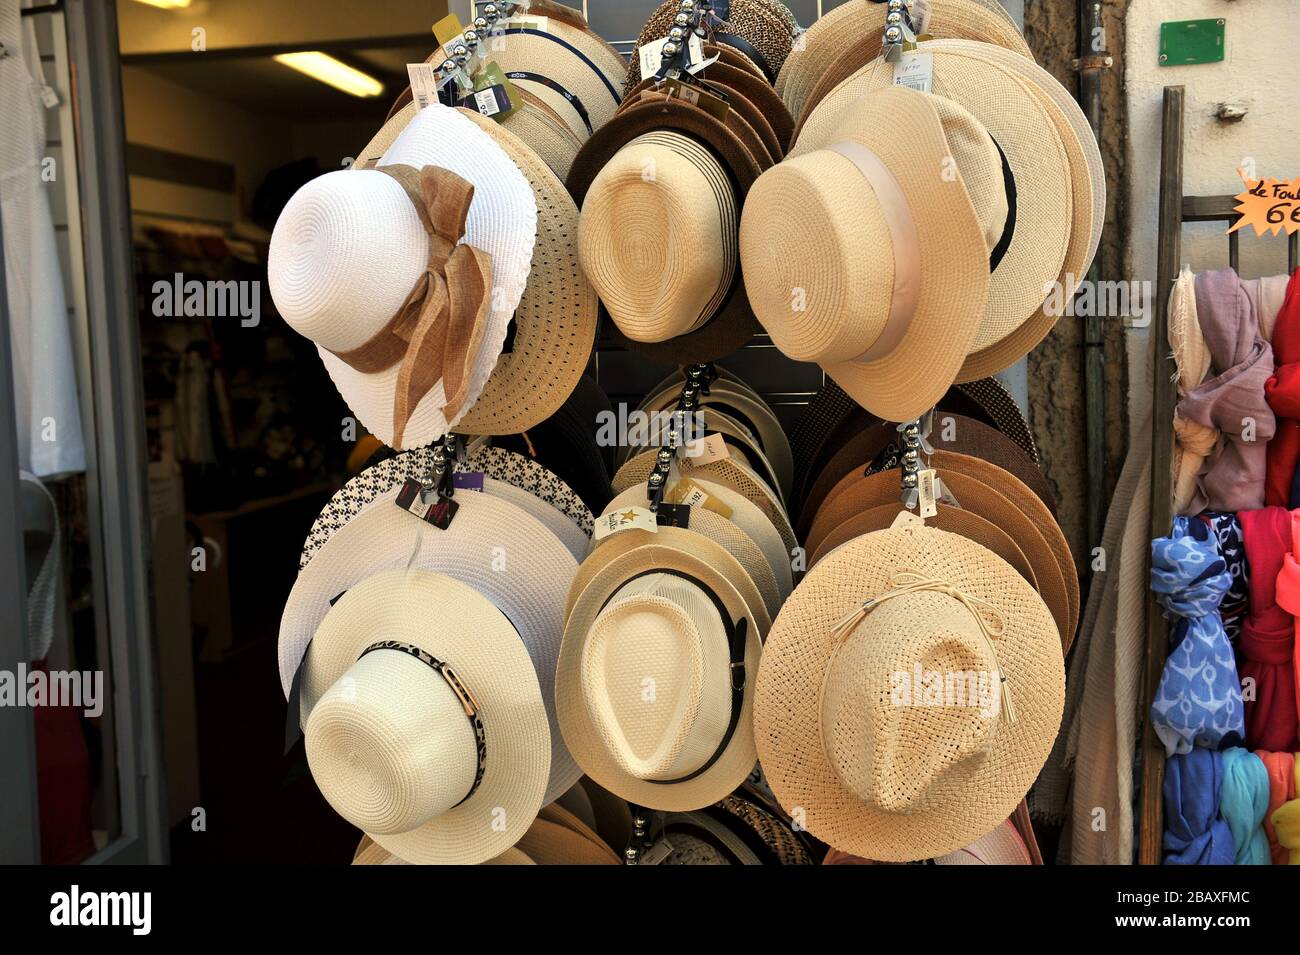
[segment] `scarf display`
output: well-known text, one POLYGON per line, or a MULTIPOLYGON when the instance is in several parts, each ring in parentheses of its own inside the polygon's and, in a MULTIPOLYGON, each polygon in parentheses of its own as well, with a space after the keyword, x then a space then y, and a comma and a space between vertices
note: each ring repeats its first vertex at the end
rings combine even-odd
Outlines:
POLYGON ((1166 661, 1150 712, 1155 731, 1170 756, 1189 753, 1196 745, 1215 749, 1241 741, 1244 730, 1242 699, 1233 650, 1224 631, 1218 608, 1232 581, 1208 525, 1197 518, 1175 517, 1170 536, 1151 541, 1151 586, 1167 617, 1178 620, 1171 633, 1171 653, 1166 661))
POLYGON ((1267 444, 1274 435, 1276 418, 1264 395, 1264 385, 1274 372, 1272 347, 1260 337, 1257 318, 1251 301, 1235 271, 1229 268, 1195 275, 1195 293, 1198 321, 1210 352, 1212 377, 1195 387, 1178 405, 1178 415, 1187 421, 1218 429, 1221 435, 1201 468, 1195 493, 1187 508, 1191 514, 1204 510, 1237 511, 1263 507, 1267 444))
POLYGON ((1209 372, 1211 361, 1209 352, 1198 322, 1195 297, 1195 276, 1189 267, 1184 267, 1175 281, 1167 308, 1168 340, 1177 370, 1177 392, 1180 403, 1175 409, 1173 421, 1174 441, 1172 467, 1175 514, 1192 514, 1196 512, 1189 508, 1197 490, 1197 478, 1206 457, 1215 449, 1219 436, 1218 428, 1186 419, 1180 410, 1182 400, 1202 382, 1209 372))
POLYGON ((1219 551, 1231 578, 1231 582, 1220 603, 1219 612, 1229 639, 1236 642, 1250 603, 1250 573, 1240 520, 1234 512, 1207 512, 1200 517, 1208 523, 1218 543, 1219 551))
POLYGON ((1245 739, 1250 748, 1274 751, 1293 751, 1300 747, 1296 742, 1297 722, 1294 663, 1295 619, 1284 606, 1300 604, 1300 594, 1295 593, 1295 575, 1288 574, 1285 581, 1280 580, 1287 554, 1292 548, 1291 514, 1285 508, 1274 507, 1240 513, 1248 563, 1252 570, 1250 584, 1250 611, 1243 625, 1238 645, 1242 658, 1240 673, 1247 686, 1245 706, 1245 739), (1286 596, 1279 596, 1279 581, 1286 596))
MULTIPOLYGON (((1272 813, 1272 820, 1280 855, 1285 853, 1285 860, 1274 859, 1279 864, 1300 865, 1300 799, 1291 798, 1272 813)), ((1300 772, 1300 762, 1296 762, 1291 782, 1293 795, 1300 787, 1300 778, 1296 778, 1295 772, 1300 772)))
POLYGON ((1267 446, 1266 465, 1265 503, 1273 506, 1296 507, 1300 504, 1293 496, 1293 482, 1300 457, 1300 268, 1290 278, 1284 300, 1276 318, 1272 341, 1276 369, 1265 385, 1265 397, 1276 416, 1276 433, 1267 446))
POLYGON ((1273 819, 1274 813, 1296 797, 1296 762, 1294 754, 1287 752, 1272 752, 1256 749, 1255 754, 1259 757, 1267 773, 1270 789, 1268 806, 1263 822, 1263 829, 1269 842, 1272 861, 1275 865, 1288 864, 1289 850, 1279 842, 1273 819))
POLYGON ((1235 865, 1272 865, 1269 840, 1263 828, 1263 820, 1269 809, 1270 789, 1269 774, 1263 762, 1257 755, 1243 748, 1233 747, 1222 752, 1222 764, 1223 776, 1220 795, 1220 813, 1231 831, 1235 849, 1235 865))
POLYGON ((1223 753, 1197 747, 1190 752, 1171 757, 1167 763, 1163 789, 1165 813, 1165 829, 1163 837, 1164 865, 1230 865, 1234 863, 1235 851, 1232 832, 1220 812, 1221 789, 1223 778, 1223 753))

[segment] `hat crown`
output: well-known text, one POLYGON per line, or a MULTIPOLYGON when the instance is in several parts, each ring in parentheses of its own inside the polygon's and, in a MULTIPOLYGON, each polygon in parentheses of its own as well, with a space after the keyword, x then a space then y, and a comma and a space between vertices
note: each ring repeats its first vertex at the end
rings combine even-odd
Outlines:
POLYGON ((720 612, 699 586, 676 575, 655 572, 624 584, 593 622, 582 650, 582 695, 589 715, 609 754, 626 774, 644 780, 674 780, 693 773, 711 757, 724 737, 730 717, 729 648, 720 612))
POLYGON ((938 95, 931 95, 931 104, 939 115, 953 163, 981 224, 988 249, 992 251, 1001 239, 1009 212, 1001 156, 998 148, 986 127, 966 109, 954 101, 938 95))
POLYGON ((339 814, 365 832, 382 835, 410 832, 461 802, 474 783, 478 762, 475 735, 464 708, 449 684, 421 659, 399 650, 381 649, 363 655, 312 707, 304 728, 305 745, 310 768, 320 790, 339 814))
POLYGON ((821 732, 827 758, 841 782, 861 800, 884 811, 907 815, 925 810, 931 793, 951 774, 961 773, 963 763, 984 758, 999 725, 998 665, 972 611, 956 597, 939 590, 921 590, 883 601, 866 614, 843 640, 827 666, 821 694, 821 732))

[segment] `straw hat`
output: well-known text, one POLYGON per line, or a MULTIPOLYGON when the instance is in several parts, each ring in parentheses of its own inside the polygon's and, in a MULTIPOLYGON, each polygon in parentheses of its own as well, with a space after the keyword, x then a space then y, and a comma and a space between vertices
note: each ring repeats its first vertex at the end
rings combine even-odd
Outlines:
MULTIPOLYGON (((776 4, 762 0, 730 0, 729 4, 714 3, 714 13, 727 24, 712 35, 713 42, 733 48, 758 67, 769 83, 774 82, 791 50, 797 25, 789 11, 778 12, 776 4)), ((680 8, 679 0, 665 0, 647 19, 636 42, 636 49, 651 41, 667 37, 680 8)), ((634 55, 629 64, 625 90, 630 90, 642 80, 638 58, 634 55)))
POLYGON ((741 218, 741 252, 748 296, 758 318, 782 352, 796 360, 815 361, 864 407, 887 420, 908 420, 931 408, 952 384, 978 331, 976 317, 984 313, 989 287, 989 255, 1001 236, 1008 211, 998 150, 985 128, 964 108, 946 99, 892 86, 860 98, 838 116, 833 128, 818 129, 817 148, 808 149, 801 138, 789 159, 765 173, 754 186, 741 218), (861 268, 865 261, 877 261, 880 267, 861 268))
MULTIPOLYGON (((873 0, 855 0, 839 6, 823 15, 806 30, 778 76, 775 87, 797 120, 805 109, 805 102, 824 71, 833 66, 846 50, 865 47, 874 59, 879 52, 888 11, 886 6, 873 0)), ((930 15, 922 30, 935 37, 962 37, 1005 46, 1032 59, 1032 55, 1015 24, 995 0, 929 0, 930 15)))
MULTIPOLYGON (((734 456, 703 465, 692 464, 689 458, 679 459, 677 463, 681 477, 702 478, 727 486, 740 493, 758 507, 773 525, 785 544, 787 553, 791 553, 799 545, 780 499, 775 491, 746 464, 734 456)), ((634 485, 644 485, 654 467, 657 452, 651 450, 635 456, 620 467, 612 482, 613 490, 618 494, 634 485)))
MULTIPOLYGON (((655 202, 668 203, 671 198, 662 190, 640 182, 641 167, 634 167, 635 179, 629 179, 625 163, 619 162, 620 176, 605 177, 589 210, 587 196, 600 174, 624 147, 645 134, 668 131, 685 136, 707 149, 725 175, 736 205, 742 204, 750 186, 770 161, 760 138, 734 109, 721 121, 693 104, 646 91, 588 140, 575 160, 566 185, 583 210, 582 238, 585 266, 624 322, 632 319, 609 279, 626 274, 626 263, 650 252, 637 236, 630 237, 601 209, 612 209, 613 196, 602 199, 606 186, 637 183, 629 202, 637 202, 651 235, 660 235, 655 202), (614 255, 622 243, 636 237, 626 254, 614 255), (614 250, 601 257, 598 245, 603 241, 614 250)), ((644 328, 630 326, 644 338, 667 336, 658 341, 636 340, 619 333, 629 347, 665 363, 684 364, 721 357, 746 343, 757 329, 740 280, 734 273, 721 304, 703 315, 719 277, 717 264, 710 258, 708 268, 697 268, 684 259, 665 262, 662 273, 680 294, 689 295, 690 315, 678 314, 665 302, 658 306, 664 317, 644 328), (669 334, 689 320, 704 322, 677 335, 669 334)), ((711 199, 701 173, 681 163, 670 164, 674 182, 691 183, 692 195, 717 207, 719 200, 711 199)), ((684 228, 689 222, 694 235, 704 236, 709 228, 694 210, 688 217, 683 206, 667 205, 662 212, 684 228)), ((691 248, 686 251, 712 258, 717 240, 709 239, 709 245, 691 248)), ((716 175, 713 165, 708 165, 708 175, 716 175)))
POLYGON ((436 104, 423 111, 398 135, 375 169, 339 171, 320 176, 298 190, 282 211, 271 238, 267 279, 278 310, 291 327, 317 344, 322 360, 348 406, 367 429, 389 445, 399 448, 427 445, 460 422, 484 388, 502 350, 508 325, 528 280, 537 229, 537 204, 528 183, 508 154, 463 113, 436 104), (430 273, 454 280, 458 290, 455 313, 445 318, 425 304, 430 273), (418 332, 417 346, 405 341, 418 332))
MULTIPOLYGON (((375 843, 369 836, 363 835, 353 856, 351 865, 407 865, 412 864, 395 856, 387 850, 375 843)), ((481 863, 481 865, 533 865, 538 864, 516 847, 510 847, 500 854, 481 863)))
MULTIPOLYGON (((499 497, 503 496, 548 526, 580 560, 585 554, 593 526, 593 514, 572 489, 556 475, 532 459, 501 448, 486 446, 470 452, 463 463, 453 465, 457 474, 483 474, 499 497), (510 487, 517 493, 503 492, 501 485, 510 487)), ((408 479, 419 479, 432 471, 434 455, 432 449, 415 449, 378 462, 347 481, 330 499, 314 520, 301 554, 299 568, 304 568, 320 548, 335 532, 386 492, 401 485, 408 479)))
MULTIPOLYGON (((931 860, 934 865, 1034 865, 1029 848, 1011 820, 1006 820, 989 833, 967 846, 931 860)), ((878 864, 874 861, 833 849, 823 861, 824 865, 878 864)))
POLYGON ((1034 781, 1057 735, 1064 702, 1064 663, 1052 617, 1034 590, 1004 561, 972 541, 931 527, 876 531, 839 548, 811 570, 789 600, 769 635, 760 669, 755 704, 755 735, 760 759, 775 794, 786 809, 800 808, 808 832, 838 849, 885 862, 936 857, 971 843, 1007 818, 1034 781), (900 675, 911 676, 917 668, 932 674, 977 673, 990 681, 991 695, 972 701, 955 695, 934 701, 900 695, 900 675))
MULTIPOLYGON (((579 565, 570 553, 546 526, 515 505, 487 494, 464 492, 455 495, 458 509, 448 528, 441 531, 394 504, 398 488, 392 488, 332 534, 298 576, 286 602, 279 633, 279 669, 285 697, 290 698, 295 676, 312 637, 335 597, 381 571, 410 568, 443 573, 473 587, 506 615, 532 660, 552 730, 550 778, 544 793, 549 802, 574 784, 581 773, 561 741, 554 713, 553 676, 562 627, 563 599, 579 565)), ((428 613, 420 621, 428 627, 428 613)))
MULTIPOLYGON (((964 381, 986 376, 1013 364, 1046 334, 1058 315, 1044 316, 1044 299, 1058 281, 1075 228, 1073 198, 1076 175, 1050 108, 1020 72, 982 55, 983 44, 968 44, 961 50, 926 44, 923 51, 933 54, 933 92, 965 107, 988 131, 1001 150, 1009 213, 988 263, 991 270, 987 307, 957 380, 964 381)), ((893 70, 880 58, 828 94, 806 118, 791 151, 792 158, 823 147, 837 135, 836 129, 846 116, 857 115, 862 96, 892 86, 893 70)))
POLYGON ((574 582, 556 676, 556 692, 561 729, 571 752, 587 774, 610 791, 642 807, 678 811, 700 808, 725 796, 744 780, 756 762, 750 722, 752 679, 770 621, 757 588, 738 562, 720 545, 690 530, 663 526, 657 533, 631 529, 614 534, 591 553, 574 582))
MULTIPOLYGON (((775 573, 766 555, 753 538, 731 519, 702 505, 691 505, 687 517, 687 528, 721 545, 739 562, 762 595, 764 605, 771 617, 776 615, 784 599, 776 582, 775 573)), ((633 507, 645 507, 647 503, 644 488, 633 486, 615 497, 605 510, 605 515, 633 507)))
POLYGON ((316 625, 301 671, 303 729, 307 759, 316 784, 333 809, 392 853, 414 862, 476 864, 503 852, 520 838, 542 805, 550 766, 550 730, 540 687, 527 649, 505 615, 473 588, 437 572, 398 569, 375 574, 350 587, 316 625), (428 627, 430 611, 445 615, 456 626, 428 627))

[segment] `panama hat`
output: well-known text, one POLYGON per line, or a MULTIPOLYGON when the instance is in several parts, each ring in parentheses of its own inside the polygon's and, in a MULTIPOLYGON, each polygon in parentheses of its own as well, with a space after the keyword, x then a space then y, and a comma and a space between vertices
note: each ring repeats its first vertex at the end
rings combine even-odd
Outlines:
MULTIPOLYGON (((716 512, 701 504, 692 504, 674 526, 687 528, 723 546, 741 566, 762 595, 763 603, 770 617, 774 617, 783 602, 783 597, 776 583, 775 573, 765 553, 750 536, 726 515, 716 512)), ((646 507, 647 499, 643 488, 633 486, 615 497, 605 511, 607 515, 634 507, 646 507)))
POLYGON ((316 343, 323 362, 349 408, 373 435, 398 449, 431 443, 459 422, 483 390, 504 344, 507 328, 528 279, 537 227, 537 205, 528 183, 510 157, 461 112, 434 104, 412 119, 374 169, 332 172, 308 182, 290 199, 275 225, 268 260, 268 282, 278 310, 293 329, 316 343), (450 310, 444 297, 448 282, 456 292, 450 310))
POLYGON ((446 530, 436 528, 394 504, 400 488, 394 487, 329 536, 298 576, 286 602, 281 622, 278 648, 280 676, 286 698, 291 698, 294 680, 316 628, 336 597, 366 578, 385 570, 412 568, 443 573, 473 587, 507 615, 533 662, 553 729, 550 779, 545 791, 548 802, 570 787, 581 773, 560 740, 554 716, 553 678, 561 631, 564 596, 579 564, 549 528, 514 504, 488 494, 465 492, 454 495, 458 509, 446 530))
POLYGON ((478 863, 499 854, 517 841, 541 807, 550 768, 550 730, 541 690, 528 651, 506 616, 474 588, 442 574, 412 569, 379 572, 356 583, 322 616, 314 631, 301 673, 302 723, 308 764, 320 792, 338 813, 402 859, 428 863, 478 863), (455 626, 429 627, 429 612, 443 613, 455 626))
MULTIPOLYGON (((1067 541, 1049 510, 1022 482, 998 466, 967 455, 936 451, 928 461, 959 504, 1007 530, 1026 554, 1034 569, 1039 588, 1059 627, 1063 647, 1069 648, 1077 625, 1079 608, 1078 579, 1067 541)), ((866 476, 851 473, 829 494, 818 511, 806 538, 808 551, 817 552, 826 534, 862 510, 899 500, 899 471, 885 471, 866 476)))
MULTIPOLYGON (((483 474, 486 479, 494 479, 494 487, 502 497, 500 485, 512 486, 518 493, 507 498, 548 526, 580 560, 585 554, 593 525, 593 514, 573 490, 555 474, 528 457, 500 448, 484 446, 469 453, 464 462, 454 463, 456 474, 483 474)), ((408 479, 419 479, 431 473, 434 465, 433 449, 414 449, 377 462, 349 480, 330 499, 314 520, 301 554, 299 568, 304 568, 329 537, 386 492, 401 485, 408 479)))
POLYGON ((747 292, 756 315, 783 353, 796 360, 815 361, 865 408, 888 420, 909 420, 934 406, 958 374, 985 308, 989 285, 989 256, 1002 234, 1008 210, 998 149, 983 126, 958 104, 901 87, 892 87, 860 98, 820 140, 821 149, 804 150, 763 174, 752 189, 741 220, 741 252, 747 292))
MULTIPOLYGON (((606 294, 616 292, 606 279, 626 272, 611 265, 628 260, 630 256, 650 254, 638 235, 627 237, 609 216, 598 214, 611 206, 599 197, 623 179, 604 178, 590 209, 586 198, 598 176, 625 146, 647 133, 674 132, 704 147, 715 161, 704 174, 685 175, 693 170, 680 164, 670 167, 681 174, 675 181, 694 183, 693 190, 706 209, 718 207, 704 183, 716 181, 716 171, 724 172, 736 207, 742 204, 751 184, 771 162, 756 131, 733 109, 721 121, 698 106, 646 90, 586 142, 575 159, 566 185, 583 211, 581 228, 584 247, 592 256, 583 263, 598 287, 604 285, 606 294), (630 253, 617 254, 621 239, 631 240, 630 253), (598 254, 601 235, 611 249, 603 258, 598 254)), ((721 304, 713 309, 711 298, 719 267, 711 262, 707 272, 675 258, 663 261, 664 275, 678 293, 690 294, 691 318, 703 323, 676 335, 669 334, 688 319, 671 312, 672 322, 663 321, 641 331, 642 338, 664 336, 660 341, 641 341, 627 337, 615 323, 616 339, 651 358, 676 364, 720 358, 746 343, 757 329, 736 268, 721 304), (706 285, 710 291, 687 291, 706 285)), ((670 199, 664 189, 635 189, 645 203, 666 202, 670 199)), ((701 236, 708 230, 694 214, 676 216, 673 221, 691 225, 701 236)), ((716 239, 709 239, 709 246, 681 250, 715 257, 716 239)), ((648 217, 642 227, 657 235, 658 218, 648 217)), ((641 170, 636 168, 634 181, 640 183, 641 170)), ((623 321, 632 317, 619 308, 623 321)), ((614 297, 614 308, 618 309, 621 299, 614 297)))
MULTIPOLYGON (((826 13, 805 31, 778 76, 775 87, 796 119, 805 111, 807 99, 824 71, 832 67, 847 49, 863 48, 872 51, 872 60, 879 52, 889 10, 881 0, 851 0, 826 13)), ((924 25, 916 24, 921 31, 935 37, 962 37, 1005 46, 1032 59, 1032 54, 1015 24, 995 0, 929 0, 930 16, 924 25)))
MULTIPOLYGON (((738 51, 759 68, 769 83, 774 82, 791 50, 797 25, 789 11, 778 12, 777 5, 759 0, 732 0, 728 3, 713 2, 713 13, 726 23, 712 32, 709 38, 715 45, 725 45, 738 51)), ((647 19, 636 42, 636 48, 668 36, 681 7, 677 0, 665 0, 647 19)), ((625 91, 630 90, 642 80, 639 60, 635 55, 629 64, 625 91)))
POLYGON ((566 743, 586 773, 605 788, 639 806, 674 811, 697 809, 724 797, 745 779, 755 763, 750 716, 752 679, 770 621, 757 588, 740 564, 720 545, 691 530, 664 526, 657 531, 623 530, 603 541, 584 562, 572 589, 556 676, 557 706, 566 743))
MULTIPOLYGON (((693 464, 690 458, 678 459, 677 466, 682 477, 701 478, 730 487, 744 496, 760 509, 773 525, 790 553, 797 547, 797 540, 777 492, 762 479, 751 467, 733 455, 704 465, 693 464)), ((615 494, 635 485, 646 483, 655 464, 657 452, 652 450, 635 456, 623 464, 615 475, 612 484, 615 494)))
MULTIPOLYGON (((1046 316, 1043 309, 1045 299, 1059 279, 1074 228, 1073 187, 1075 176, 1051 110, 1018 71, 982 55, 983 44, 969 44, 961 51, 923 43, 924 51, 933 55, 933 92, 965 107, 987 129, 1001 152, 1009 212, 995 251, 988 262, 991 269, 987 307, 957 380, 985 377, 1014 363, 1045 335, 1057 316, 1046 316)), ((790 154, 797 157, 830 142, 842 118, 858 113, 861 96, 891 86, 893 70, 883 59, 879 59, 838 86, 806 118, 790 154)))
POLYGON ((762 766, 782 807, 799 807, 807 831, 835 848, 871 859, 905 861, 939 856, 971 843, 1008 818, 1030 787, 1056 739, 1064 703, 1064 662, 1052 617, 1040 597, 1014 569, 986 549, 959 536, 926 526, 877 531, 840 547, 811 570, 783 608, 769 636, 760 668, 755 705, 755 738, 762 766), (989 700, 952 699, 915 701, 900 694, 899 674, 912 675, 918 668, 924 672, 986 674, 994 689, 989 700))

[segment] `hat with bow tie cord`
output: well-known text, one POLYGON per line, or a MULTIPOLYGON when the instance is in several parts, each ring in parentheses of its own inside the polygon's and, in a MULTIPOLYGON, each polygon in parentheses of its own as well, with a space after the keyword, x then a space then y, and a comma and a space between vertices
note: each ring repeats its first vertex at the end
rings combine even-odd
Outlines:
POLYGON ((609 791, 637 805, 677 812, 699 808, 720 800, 744 781, 756 762, 751 725, 753 678, 770 621, 760 592, 736 558, 707 536, 677 527, 659 527, 657 533, 639 529, 618 530, 599 544, 583 564, 573 585, 556 674, 556 695, 561 731, 572 754, 587 775, 609 791))
POLYGON ((527 649, 506 615, 473 588, 442 574, 418 570, 391 570, 364 579, 341 596, 316 627, 302 675, 302 708, 306 755, 314 780, 331 806, 388 851, 411 862, 477 864, 502 853, 525 833, 543 804, 550 758, 550 731, 541 689, 527 649), (430 625, 430 616, 443 616, 450 625, 430 625))
POLYGON ((1052 615, 1032 587, 1006 562, 974 542, 931 527, 908 527, 869 533, 839 547, 811 569, 781 611, 764 648, 755 701, 755 735, 759 758, 775 796, 788 811, 801 810, 807 832, 837 849, 880 861, 909 861, 939 856, 972 843, 1007 818, 1030 788, 1054 743, 1064 705, 1064 661, 1052 615))
POLYGON ((269 251, 268 281, 277 308, 291 327, 314 342, 342 397, 366 428, 390 446, 400 449, 430 444, 457 424, 482 392, 502 350, 511 317, 520 300, 529 275, 538 220, 537 204, 526 179, 510 156, 464 113, 436 104, 420 111, 397 137, 376 169, 331 172, 304 185, 289 201, 276 224, 269 251))
POLYGON ((818 362, 831 378, 868 410, 890 421, 909 421, 935 405, 951 385, 965 360, 987 302, 990 252, 998 244, 1008 213, 998 149, 985 128, 966 110, 946 99, 892 86, 859 100, 821 140, 823 147, 789 158, 763 174, 750 192, 743 213, 740 238, 745 284, 754 312, 781 351, 795 360, 818 362))

